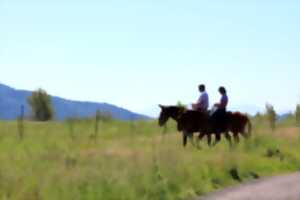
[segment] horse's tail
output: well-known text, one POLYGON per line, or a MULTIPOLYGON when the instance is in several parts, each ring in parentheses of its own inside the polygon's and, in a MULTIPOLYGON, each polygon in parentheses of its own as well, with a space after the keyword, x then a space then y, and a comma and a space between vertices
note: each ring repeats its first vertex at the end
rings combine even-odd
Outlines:
POLYGON ((249 138, 252 134, 252 124, 249 118, 247 116, 247 129, 248 129, 246 133, 246 136, 249 138))

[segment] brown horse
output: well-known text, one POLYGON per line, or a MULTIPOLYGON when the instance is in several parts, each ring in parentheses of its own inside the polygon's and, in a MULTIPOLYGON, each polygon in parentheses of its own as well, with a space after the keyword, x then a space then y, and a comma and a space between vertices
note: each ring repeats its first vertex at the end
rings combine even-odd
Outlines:
POLYGON ((239 136, 237 135, 241 134, 243 137, 247 138, 251 136, 252 126, 251 122, 247 115, 237 112, 231 113, 233 112, 227 112, 228 119, 227 130, 233 133, 235 140, 238 144, 239 140, 239 136), (248 130, 246 132, 246 126, 248 130))
POLYGON ((167 106, 159 105, 160 109, 161 107, 161 112, 159 118, 159 126, 164 126, 170 118, 178 122, 179 118, 186 110, 184 107, 178 106, 167 106))
MULTIPOLYGON (((183 132, 183 145, 186 146, 188 137, 193 138, 193 133, 197 132, 201 132, 201 139, 205 136, 207 136, 208 140, 208 144, 211 145, 211 134, 216 132, 215 129, 211 129, 211 122, 207 113, 203 113, 198 111, 190 111, 185 109, 185 108, 177 106, 165 106, 159 105, 160 109, 161 107, 161 112, 159 118, 159 125, 161 126, 165 125, 170 118, 171 118, 177 122, 177 128, 178 130, 183 132)), ((231 139, 230 135, 226 132, 225 135, 226 137, 229 141, 231 144, 231 139)), ((217 140, 220 140, 220 132, 219 136, 217 133, 216 136, 217 140)))
POLYGON ((222 127, 216 127, 216 123, 213 123, 208 113, 205 113, 197 111, 187 110, 183 107, 175 106, 164 106, 160 105, 161 111, 159 118, 159 125, 162 126, 171 118, 177 122, 177 129, 183 132, 183 145, 186 146, 188 137, 193 138, 193 133, 199 132, 199 139, 202 140, 206 135, 208 140, 208 145, 211 145, 211 138, 212 134, 215 134, 216 138, 215 144, 221 140, 221 134, 223 133, 231 145, 231 137, 229 132, 232 132, 236 143, 240 142, 239 141, 239 134, 246 138, 252 135, 251 134, 252 125, 249 118, 245 115, 239 112, 227 112, 225 123, 222 127), (248 124, 248 131, 246 131, 246 127, 248 124))
MULTIPOLYGON (((180 117, 186 110, 184 107, 178 106, 166 106, 160 105, 158 106, 162 109, 161 110, 159 117, 159 121, 158 119, 159 126, 164 126, 170 118, 174 120, 178 123, 178 121, 180 117)), ((187 137, 189 137, 193 136, 183 130, 183 145, 186 146, 187 142, 187 137)))
MULTIPOLYGON (((247 139, 248 138, 251 136, 252 126, 251 122, 247 115, 243 114, 239 112, 227 112, 226 114, 227 118, 225 127, 226 127, 225 133, 226 132, 232 132, 236 143, 239 143, 240 139, 239 138, 239 134, 240 134, 247 139), (246 130, 247 127, 247 132, 246 130)), ((200 141, 205 135, 205 133, 201 133, 199 136, 200 141)))
MULTIPOLYGON (((190 110, 185 112, 179 117, 179 118, 177 122, 177 129, 180 131, 184 131, 188 133, 192 133, 199 132, 199 139, 201 139, 205 136, 207 136, 208 140, 208 144, 210 147, 211 143, 211 137, 214 133, 216 137, 216 140, 214 144, 218 143, 221 139, 221 134, 224 134, 226 139, 228 140, 230 144, 232 144, 231 140, 231 136, 229 134, 227 130, 227 123, 217 124, 214 121, 210 116, 209 113, 190 110)), ((224 120, 224 122, 226 121, 227 122, 229 120, 224 120)))

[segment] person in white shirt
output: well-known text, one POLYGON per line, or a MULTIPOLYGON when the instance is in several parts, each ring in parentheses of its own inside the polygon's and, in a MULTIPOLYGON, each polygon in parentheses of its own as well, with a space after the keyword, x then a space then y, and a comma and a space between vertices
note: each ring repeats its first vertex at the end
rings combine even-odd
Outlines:
POLYGON ((209 97, 206 91, 205 86, 206 85, 202 84, 198 86, 199 91, 201 94, 197 102, 197 103, 192 104, 193 111, 194 110, 200 111, 202 112, 206 112, 208 111, 209 103, 209 97))

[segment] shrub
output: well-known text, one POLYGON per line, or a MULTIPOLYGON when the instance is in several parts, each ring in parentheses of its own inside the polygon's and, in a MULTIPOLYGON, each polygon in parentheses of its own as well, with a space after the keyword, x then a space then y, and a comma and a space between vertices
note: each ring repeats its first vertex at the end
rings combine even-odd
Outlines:
POLYGON ((31 108, 33 116, 33 119, 39 121, 47 121, 52 119, 54 115, 53 109, 52 107, 51 96, 48 95, 46 91, 42 89, 38 89, 37 91, 32 92, 32 94, 27 100, 31 108))
POLYGON ((266 104, 266 113, 268 120, 270 124, 271 129, 274 130, 275 130, 276 126, 276 116, 277 116, 276 112, 274 108, 271 104, 266 104))

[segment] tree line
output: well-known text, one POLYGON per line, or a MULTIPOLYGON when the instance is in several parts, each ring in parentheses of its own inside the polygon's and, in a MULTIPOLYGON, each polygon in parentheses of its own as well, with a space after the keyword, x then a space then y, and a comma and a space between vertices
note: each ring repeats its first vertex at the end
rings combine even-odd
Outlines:
MULTIPOLYGON (((264 114, 258 113, 255 116, 255 118, 262 118, 264 117, 268 121, 270 128, 274 131, 276 128, 276 123, 278 120, 279 115, 277 113, 273 105, 267 103, 265 107, 265 112, 264 114)), ((287 116, 285 117, 292 117, 294 118, 297 125, 300 126, 300 104, 297 104, 294 113, 287 113, 287 116)))

